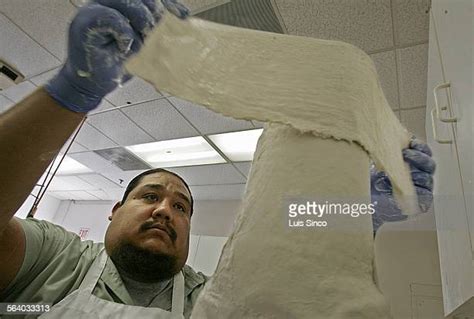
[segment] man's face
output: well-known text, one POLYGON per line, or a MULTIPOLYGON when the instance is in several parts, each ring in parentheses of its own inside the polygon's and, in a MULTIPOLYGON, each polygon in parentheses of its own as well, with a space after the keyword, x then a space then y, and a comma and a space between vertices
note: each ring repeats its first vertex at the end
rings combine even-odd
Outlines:
POLYGON ((140 182, 129 194, 124 203, 115 205, 110 218, 111 222, 107 231, 105 242, 109 255, 118 248, 127 245, 148 253, 166 255, 176 258, 176 267, 180 269, 184 266, 188 254, 190 225, 191 197, 187 189, 180 179, 168 173, 154 173, 143 177, 140 182))

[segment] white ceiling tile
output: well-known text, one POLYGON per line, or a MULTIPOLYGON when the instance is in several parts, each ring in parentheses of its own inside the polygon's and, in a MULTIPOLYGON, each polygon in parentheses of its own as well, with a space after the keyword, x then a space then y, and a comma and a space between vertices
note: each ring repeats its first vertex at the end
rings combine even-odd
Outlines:
POLYGON ((174 172, 180 176, 185 180, 188 185, 206 185, 229 184, 234 184, 245 183, 245 179, 239 171, 234 168, 231 164, 218 164, 212 165, 195 166, 175 168, 169 168, 170 171, 174 172))
POLYGON ((115 200, 111 196, 104 191, 102 190, 90 190, 86 192, 92 195, 101 200, 115 200))
POLYGON ((108 195, 110 200, 117 200, 117 201, 121 200, 124 194, 125 189, 121 188, 114 188, 112 189, 104 189, 104 192, 108 195))
MULTIPOLYGON (((1 13, 0 14, 0 44, 0 58, 15 68, 27 78, 51 69, 60 64, 60 61, 35 42, 1 13)), ((25 9, 31 10, 28 4, 25 9)), ((2 1, 2 12, 3 10, 3 0, 2 1)))
POLYGON ((116 106, 121 106, 129 104, 134 104, 159 98, 162 96, 153 86, 140 78, 136 77, 129 81, 122 87, 118 88, 108 95, 106 97, 107 100, 116 106))
POLYGON ((429 11, 431 0, 392 0, 395 35, 396 46, 403 46, 416 43, 427 42, 429 37, 429 11))
POLYGON ((51 172, 59 176, 70 176, 80 174, 88 173, 92 172, 92 170, 71 158, 63 153, 59 153, 54 160, 53 164, 51 166, 51 172))
POLYGON ((93 152, 85 152, 81 153, 77 153, 71 154, 69 156, 84 165, 91 169, 97 173, 104 176, 118 185, 120 185, 120 179, 124 180, 128 173, 123 171, 109 161, 106 160, 97 154, 93 152))
POLYGON ((69 153, 75 153, 89 151, 87 148, 76 142, 73 142, 73 143, 70 149, 69 148, 69 153))
POLYGON ((92 185, 81 179, 76 176, 55 176, 49 185, 48 190, 55 191, 62 191, 85 190, 92 190, 99 188, 93 185, 92 185))
MULTIPOLYGON (((119 174, 117 174, 112 178, 111 179, 119 185, 125 188, 132 179, 141 173, 145 171, 146 170, 135 170, 131 171, 124 171, 119 174), (122 181, 120 184, 120 180, 122 181)), ((109 177, 110 179, 110 176, 106 176, 109 177)))
POLYGON ((313 37, 322 39, 339 40, 351 43, 359 47, 367 52, 389 48, 393 47, 393 36, 390 0, 353 0, 349 1, 345 0, 274 0, 277 6, 289 34, 296 35, 313 37))
POLYGON ((59 72, 60 67, 58 67, 40 74, 31 78, 30 81, 37 86, 42 86, 46 84, 49 80, 59 72))
POLYGON ((423 44, 402 49, 397 49, 397 55, 399 72, 400 102, 401 108, 411 108, 426 105, 427 79, 428 49, 428 44, 423 44))
POLYGON ((96 187, 101 189, 114 188, 120 187, 120 185, 99 174, 80 174, 82 175, 77 175, 77 177, 96 187))
POLYGON ((91 150, 101 149, 115 147, 118 145, 95 128, 86 123, 85 122, 75 140, 85 147, 91 150))
POLYGON ((69 146, 70 144, 70 140, 68 140, 64 145, 61 150, 60 153, 66 153, 66 149, 67 151, 67 154, 69 154, 88 151, 89 150, 77 142, 73 142, 69 150, 67 150, 69 146))
POLYGON ((88 118, 88 122, 118 144, 124 146, 151 142, 155 140, 143 131, 143 130, 128 118, 119 110, 112 111, 100 114, 92 115, 88 118))
POLYGON ((242 199, 245 191, 245 184, 234 184, 232 185, 208 185, 194 186, 190 186, 191 192, 194 200, 221 200, 238 199, 242 199))
POLYGON ((93 115, 97 112, 101 112, 105 110, 110 110, 116 107, 104 98, 99 105, 95 109, 90 112, 88 116, 92 116, 93 115))
POLYGON ((56 198, 60 200, 69 200, 71 196, 69 193, 70 192, 60 191, 47 191, 46 194, 56 198))
POLYGON ((2 94, 9 99, 17 103, 37 89, 37 87, 30 82, 28 81, 24 81, 16 85, 10 87, 5 90, 2 91, 2 94))
POLYGON ((240 172, 241 172, 248 178, 250 171, 252 163, 253 162, 240 162, 238 163, 233 163, 237 168, 240 172))
POLYGON ((396 66, 396 62, 395 51, 394 50, 370 55, 376 67, 383 91, 389 104, 390 104, 391 108, 395 110, 399 108, 398 93, 397 73, 396 66))
POLYGON ((0 113, 2 113, 14 105, 15 103, 6 97, 2 95, 0 95, 0 113))
MULTIPOLYGON (((188 185, 200 186, 205 185, 220 185, 226 187, 230 184, 238 184, 246 182, 245 178, 230 164, 218 164, 214 165, 209 165, 173 168, 168 168, 166 169, 177 174, 182 178, 183 178, 188 185)), ((125 188, 132 179, 144 171, 145 170, 137 170, 135 171, 126 171, 116 175, 114 181, 120 178, 123 180, 122 186, 125 188)), ((232 186, 229 188, 233 189, 236 188, 232 186)), ((242 165, 246 163, 238 163, 242 165)))
POLYGON ((89 200, 96 201, 101 199, 97 197, 87 191, 69 191, 69 193, 71 196, 73 200, 89 200))
POLYGON ((242 130, 254 128, 253 124, 249 121, 241 120, 236 120, 230 117, 226 117, 220 114, 207 109, 202 106, 198 105, 192 103, 172 96, 169 100, 202 134, 210 134, 242 130))
POLYGON ((40 1, 22 0, 1 0, 1 11, 13 21, 17 25, 50 52, 61 60, 64 60, 66 49, 66 36, 69 24, 77 9, 69 1, 61 0, 44 0, 40 1))
POLYGON ((166 99, 161 99, 134 106, 123 108, 122 111, 131 119, 140 126, 158 141, 188 137, 200 135, 172 105, 166 99))
POLYGON ((426 141, 425 119, 426 109, 424 106, 423 108, 419 108, 408 110, 401 110, 401 121, 403 125, 407 128, 409 132, 413 133, 416 137, 424 141, 426 141))

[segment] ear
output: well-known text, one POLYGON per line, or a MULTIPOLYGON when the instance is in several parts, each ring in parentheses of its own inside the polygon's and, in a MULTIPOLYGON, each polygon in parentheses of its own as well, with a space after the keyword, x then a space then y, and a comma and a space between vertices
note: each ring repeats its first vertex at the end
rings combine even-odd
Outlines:
POLYGON ((122 202, 117 202, 114 206, 112 210, 111 214, 108 218, 110 222, 111 221, 115 212, 122 206, 121 203, 122 202))

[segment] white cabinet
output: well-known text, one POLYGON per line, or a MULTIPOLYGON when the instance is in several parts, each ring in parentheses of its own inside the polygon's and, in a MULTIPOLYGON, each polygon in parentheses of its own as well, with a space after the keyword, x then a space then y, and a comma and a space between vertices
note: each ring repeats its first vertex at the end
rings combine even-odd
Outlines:
POLYGON ((434 207, 436 219, 445 315, 455 313, 462 318, 474 318, 474 313, 469 309, 474 303, 474 256, 473 252, 474 238, 473 187, 472 183, 474 163, 472 161, 474 135, 473 130, 473 111, 474 106, 473 93, 473 47, 474 39, 473 10, 474 0, 432 0, 428 70, 427 131, 427 140, 433 151, 437 166, 435 177, 435 190, 434 207))
MULTIPOLYGON (((472 159, 474 140, 473 122, 474 95, 473 74, 474 56, 473 52, 474 40, 474 23, 473 0, 446 0, 442 1, 435 1, 432 12, 436 23, 440 55, 442 60, 443 71, 446 82, 450 82, 450 87, 452 94, 451 113, 446 116, 456 117, 457 121, 452 124, 453 133, 455 136, 461 174, 461 179, 466 206, 468 210, 472 211, 473 187, 473 164, 472 159)), ((471 234, 474 234, 474 215, 469 213, 471 230, 471 234)), ((471 241, 474 248, 474 236, 471 236, 471 241)))

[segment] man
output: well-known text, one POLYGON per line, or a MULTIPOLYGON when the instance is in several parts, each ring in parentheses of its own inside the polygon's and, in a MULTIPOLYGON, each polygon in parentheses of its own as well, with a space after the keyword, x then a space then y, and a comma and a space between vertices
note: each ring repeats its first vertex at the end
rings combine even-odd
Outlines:
MULTIPOLYGON (((189 317, 194 303, 208 278, 185 265, 188 253, 190 222, 193 206, 193 200, 188 186, 179 176, 160 169, 148 171, 136 177, 128 186, 123 198, 112 210, 104 244, 81 242, 78 236, 48 222, 31 219, 20 220, 13 217, 53 158, 87 113, 98 106, 103 97, 129 78, 123 70, 123 62, 132 54, 139 50, 147 34, 159 21, 163 10, 152 0, 96 0, 79 10, 70 27, 68 58, 63 68, 45 87, 38 90, 0 117, 0 181, 0 286, 0 302, 54 303, 48 315, 55 318, 88 316, 158 318, 189 317)), ((428 208, 431 202, 433 162, 429 148, 415 139, 404 153, 404 158, 411 165, 421 207, 428 208)), ((401 213, 393 201, 391 185, 384 173, 372 171, 372 196, 381 203, 385 211, 377 213, 379 220, 402 218, 401 213)), ((174 0, 161 0, 168 10, 184 19, 188 11, 174 0)))

